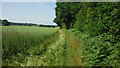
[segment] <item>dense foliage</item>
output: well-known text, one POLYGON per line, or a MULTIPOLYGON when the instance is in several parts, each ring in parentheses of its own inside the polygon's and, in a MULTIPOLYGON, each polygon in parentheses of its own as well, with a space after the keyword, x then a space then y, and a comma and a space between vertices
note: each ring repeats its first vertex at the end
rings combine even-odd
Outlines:
POLYGON ((68 29, 73 28, 73 30, 69 30, 72 32, 78 37, 82 39, 86 42, 83 51, 85 53, 84 56, 86 58, 85 65, 96 66, 94 65, 99 65, 116 66, 120 66, 120 50, 120 14, 120 2, 93 2, 95 3, 87 2, 82 2, 78 3, 70 2, 57 2, 56 5, 57 5, 56 10, 56 18, 54 20, 61 28, 65 28, 68 29))

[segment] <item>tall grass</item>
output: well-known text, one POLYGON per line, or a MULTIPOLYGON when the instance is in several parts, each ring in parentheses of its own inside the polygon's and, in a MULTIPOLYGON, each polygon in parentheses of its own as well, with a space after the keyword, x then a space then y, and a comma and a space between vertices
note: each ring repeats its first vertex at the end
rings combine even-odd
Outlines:
POLYGON ((3 57, 2 55, 3 61, 3 65, 5 60, 6 63, 10 63, 13 62, 9 60, 13 58, 10 58, 15 55, 20 54, 29 55, 29 53, 27 53, 27 49, 31 48, 29 47, 34 47, 39 45, 43 43, 47 39, 56 33, 58 29, 50 28, 35 27, 31 27, 17 26, 3 26, 2 29, 2 38, 3 36, 2 40, 2 44, 3 50, 2 49, 3 57))

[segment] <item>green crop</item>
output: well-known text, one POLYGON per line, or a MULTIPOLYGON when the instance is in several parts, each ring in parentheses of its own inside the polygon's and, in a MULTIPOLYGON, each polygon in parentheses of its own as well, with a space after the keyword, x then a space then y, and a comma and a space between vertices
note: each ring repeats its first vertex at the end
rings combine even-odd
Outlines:
POLYGON ((23 62, 24 58, 24 56, 30 55, 32 53, 37 54, 41 54, 44 50, 43 46, 40 46, 42 43, 46 41, 46 39, 47 39, 56 33, 58 29, 52 28, 47 28, 37 27, 33 27, 17 26, 3 26, 2 29, 2 51, 3 65, 7 65, 9 63, 13 62, 12 59, 16 60, 14 58, 15 56, 19 58, 17 59, 19 62, 23 62), (39 53, 29 52, 28 53, 28 48, 30 52, 30 48, 38 46, 40 47, 36 49, 33 51, 38 51, 39 49, 39 53), (19 55, 24 54, 21 56, 19 55), (17 56, 18 55, 20 56, 17 56))

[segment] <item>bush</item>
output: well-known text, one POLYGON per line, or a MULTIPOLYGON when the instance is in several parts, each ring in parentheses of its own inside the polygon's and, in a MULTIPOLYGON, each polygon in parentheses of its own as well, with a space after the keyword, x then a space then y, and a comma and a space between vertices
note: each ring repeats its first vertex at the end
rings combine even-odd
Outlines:
POLYGON ((120 61, 118 60, 120 56, 119 50, 120 48, 120 44, 118 43, 120 43, 118 40, 116 43, 115 37, 112 35, 105 33, 104 34, 91 38, 88 39, 85 46, 85 51, 86 55, 85 53, 86 63, 84 64, 89 65, 94 65, 92 66, 100 65, 98 66, 102 65, 101 66, 105 65, 112 66, 120 66, 119 63, 120 61))

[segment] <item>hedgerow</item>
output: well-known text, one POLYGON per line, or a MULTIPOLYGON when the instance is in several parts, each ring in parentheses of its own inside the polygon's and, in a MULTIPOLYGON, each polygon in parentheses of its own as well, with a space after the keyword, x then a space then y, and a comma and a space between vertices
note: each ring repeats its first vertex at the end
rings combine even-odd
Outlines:
POLYGON ((77 37, 85 41, 83 52, 85 53, 84 56, 85 59, 86 57, 85 65, 94 66, 120 66, 119 64, 120 62, 120 52, 119 54, 120 46, 120 7, 120 2, 77 2, 79 3, 71 2, 57 2, 56 5, 57 5, 56 10, 56 18, 53 20, 62 28, 63 24, 66 28, 67 29, 71 29, 67 31, 74 33, 73 34, 77 37))

